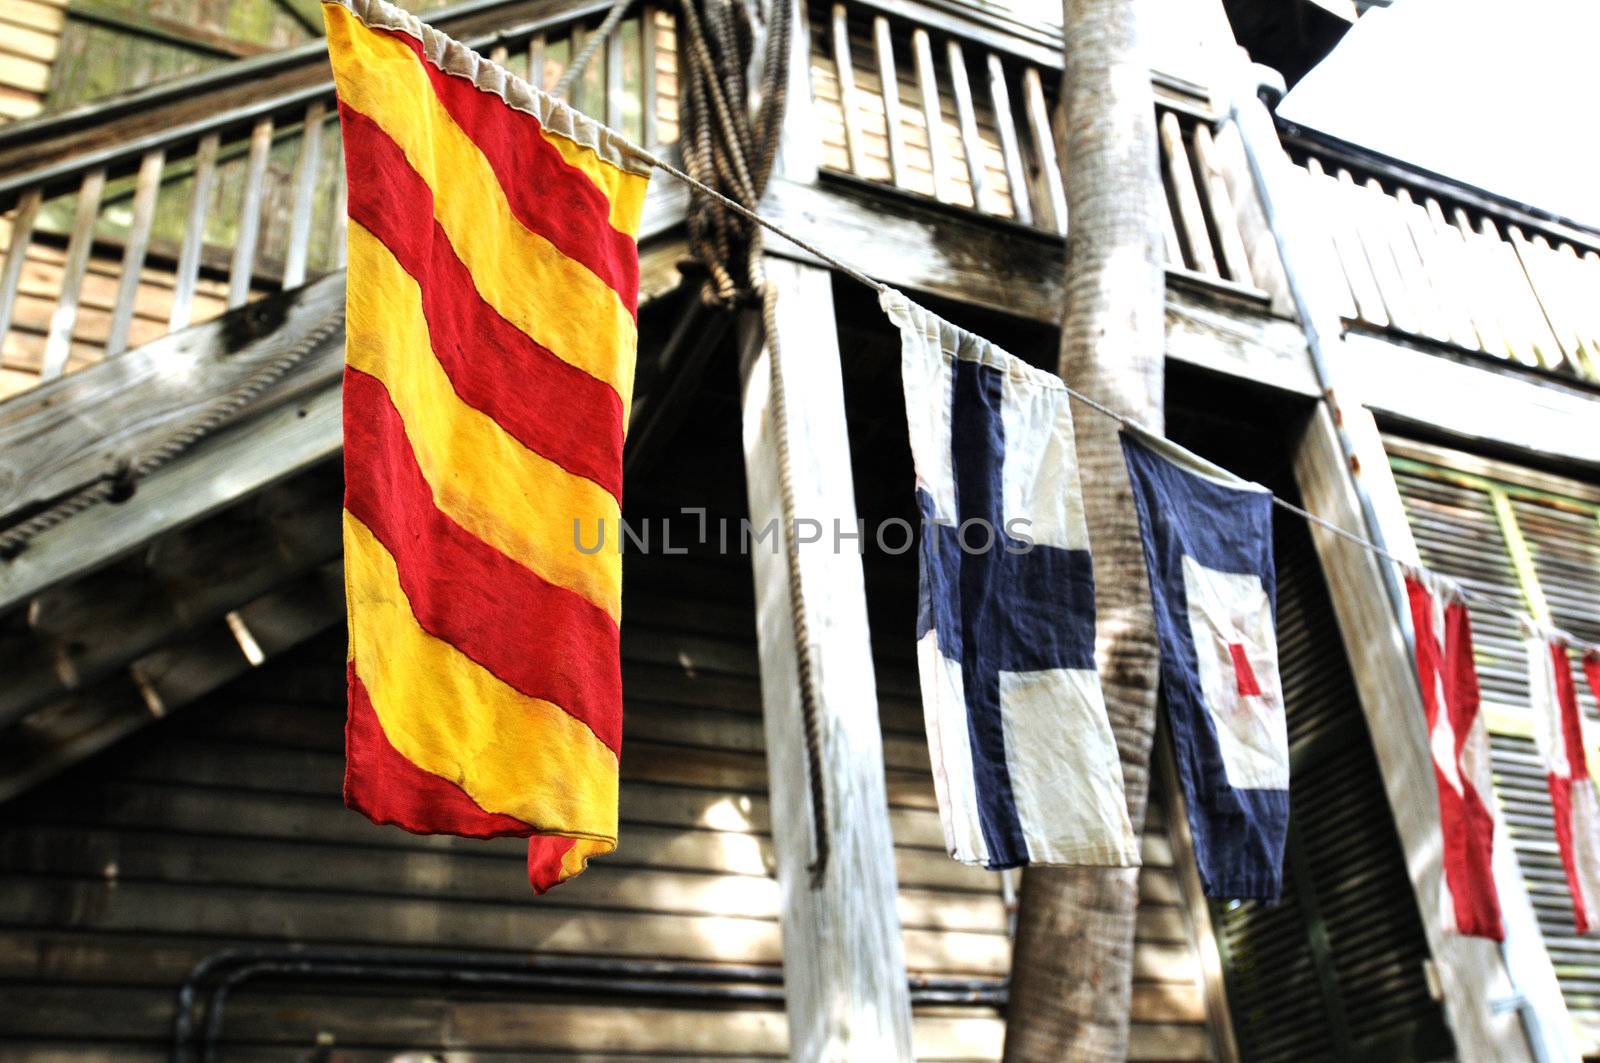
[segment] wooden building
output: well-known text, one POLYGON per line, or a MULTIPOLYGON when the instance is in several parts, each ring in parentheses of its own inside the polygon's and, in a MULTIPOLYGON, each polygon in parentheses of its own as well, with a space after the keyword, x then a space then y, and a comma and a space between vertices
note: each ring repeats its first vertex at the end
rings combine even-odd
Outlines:
MULTIPOLYGON (((912 655, 915 562, 879 548, 807 560, 802 582, 822 641, 824 742, 851 802, 835 817, 834 880, 819 894, 787 888, 807 863, 787 590, 769 553, 719 550, 717 528, 774 513, 765 375, 734 320, 705 309, 685 250, 685 190, 657 177, 641 238, 640 370, 626 460, 628 519, 688 551, 626 557, 621 849, 544 898, 528 895, 518 844, 414 837, 345 812, 340 797, 344 641, 339 549, 341 334, 315 331, 344 298, 342 161, 325 54, 298 0, 245 29, 207 21, 230 5, 171 6, 137 33, 87 34, 134 18, 106 1, 0 0, 0 106, 22 120, 0 130, 0 539, 88 487, 108 498, 34 534, 0 574, 0 1059, 751 1059, 838 1053, 844 1036, 863 1059, 904 1054, 897 1012, 909 1000, 911 1049, 923 1060, 996 1060, 1002 1044, 1015 876, 966 869, 943 854, 912 655), (50 102, 54 63, 89 64, 155 26, 207 60, 153 59, 138 79, 50 102), (227 394, 262 383, 222 427, 145 475, 133 471, 227 394), (843 921, 827 899, 848 878, 865 901, 843 921), (818 989, 828 963, 865 955, 846 982, 818 989)), ((1161 0, 1155 84, 1166 196, 1168 423, 1178 441, 1404 554, 1600 642, 1600 233, 1339 143, 1279 130, 1250 89, 1237 40, 1261 31, 1247 2, 1161 0)), ((1524 651, 1504 617, 1474 610, 1505 836, 1497 875, 1509 933, 1505 948, 1445 936, 1439 919, 1437 814, 1419 699, 1387 566, 1318 527, 1285 517, 1278 525, 1280 647, 1293 762, 1286 900, 1276 908, 1206 903, 1168 777, 1158 770, 1141 875, 1130 1054, 1138 1060, 1550 1060, 1600 1056, 1600 947, 1576 937, 1528 722, 1524 651)), ((847 0, 801 3, 783 158, 762 213, 1042 366, 1055 360, 1066 200, 1051 122, 1062 55, 1051 27, 978 0, 847 0)), ((875 520, 913 511, 896 338, 867 289, 772 247, 792 381, 790 432, 808 446, 796 486, 808 514, 875 520)), ((671 152, 678 133, 676 7, 640 3, 579 82, 577 104, 646 144, 671 152)), ((427 17, 549 87, 610 6, 603 0, 468 0, 427 17)))

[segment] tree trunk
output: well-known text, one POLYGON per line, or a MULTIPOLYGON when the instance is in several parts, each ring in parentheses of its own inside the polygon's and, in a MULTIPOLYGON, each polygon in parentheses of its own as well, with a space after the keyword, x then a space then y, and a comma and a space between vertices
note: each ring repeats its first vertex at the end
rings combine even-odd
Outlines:
MULTIPOLYGON (((1069 223, 1059 372, 1074 387, 1158 430, 1163 420, 1164 285, 1159 224, 1160 176, 1150 71, 1139 43, 1138 0, 1065 0, 1064 145, 1069 223)), ((1005 1048, 1007 1062, 1123 1060, 1127 1054, 1137 869, 1032 869, 1023 872, 1005 1048)), ((1141 542, 1115 422, 1080 405, 1073 412, 1097 589, 1097 657, 1110 719, 1121 755, 1132 824, 1140 832, 1145 819, 1155 715, 1158 657, 1141 542)))

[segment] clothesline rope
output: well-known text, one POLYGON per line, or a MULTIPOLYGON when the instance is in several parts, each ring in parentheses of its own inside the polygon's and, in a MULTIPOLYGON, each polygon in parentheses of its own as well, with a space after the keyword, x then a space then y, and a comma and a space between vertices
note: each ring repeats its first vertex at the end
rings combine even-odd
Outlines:
MULTIPOLYGON (((640 160, 666 173, 810 254, 820 261, 879 293, 888 290, 887 286, 734 200, 707 186, 653 153, 624 141, 640 160)), ((1272 504, 1310 522, 1405 569, 1418 568, 1417 564, 1402 558, 1360 534, 1352 532, 1273 493, 1272 504)), ((1126 426, 1158 436, 1134 417, 1120 412, 1065 384, 1067 394, 1085 406, 1126 426)), ((1457 585, 1463 597, 1519 622, 1529 615, 1529 611, 1506 604, 1497 597, 1457 585)), ((1541 623, 1541 629, 1575 647, 1600 650, 1600 644, 1593 644, 1561 628, 1541 623)))

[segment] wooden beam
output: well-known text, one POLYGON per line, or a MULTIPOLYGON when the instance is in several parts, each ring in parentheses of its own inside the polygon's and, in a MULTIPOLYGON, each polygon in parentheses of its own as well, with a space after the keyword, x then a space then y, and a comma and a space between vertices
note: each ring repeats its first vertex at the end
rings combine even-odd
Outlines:
POLYGON ((0 804, 137 731, 161 717, 186 706, 250 670, 253 665, 277 655, 337 623, 343 615, 342 565, 334 562, 229 614, 230 622, 215 622, 198 636, 179 645, 146 655, 130 667, 126 678, 56 704, 28 718, 0 744, 0 804), (247 632, 253 651, 247 652, 241 644, 241 632, 247 632))
MULTIPOLYGON (((11 514, 58 497, 107 476, 164 437, 219 396, 282 355, 344 302, 343 275, 332 275, 295 291, 258 302, 248 315, 232 314, 168 336, 61 380, 32 389, 0 405, 0 514, 11 514)), ((291 380, 313 388, 336 378, 340 367, 341 344, 333 342, 302 364, 291 380)), ((276 388, 253 408, 283 399, 276 388)))
MULTIPOLYGON (((819 187, 774 179, 761 206, 764 214, 868 275, 905 290, 925 293, 1051 325, 1058 323, 1062 292, 1063 251, 1060 237, 939 208, 866 182, 832 177, 819 187)), ((1168 268, 1168 358, 1306 396, 1320 395, 1298 325, 1269 314, 1266 294, 1168 268)), ((810 259, 775 237, 768 242, 772 252, 810 259)))
MULTIPOLYGON (((11 607, 60 582, 81 576, 137 549, 156 537, 217 512, 247 495, 303 471, 338 454, 342 442, 339 389, 336 383, 210 437, 180 458, 141 481, 128 501, 94 506, 35 539, 14 560, 0 563, 0 611, 11 607)), ((342 342, 341 335, 329 341, 336 365, 342 342)))
POLYGON ((85 691, 123 667, 201 625, 210 623, 309 570, 339 558, 341 543, 338 473, 326 469, 270 491, 213 519, 153 543, 142 564, 111 566, 31 599, 27 610, 32 636, 0 653, 0 672, 10 677, 0 690, 0 729, 53 700, 85 691))
POLYGON ((1600 417, 1600 397, 1590 388, 1537 374, 1496 359, 1430 349, 1399 337, 1352 330, 1344 338, 1340 360, 1343 377, 1370 409, 1389 421, 1427 427, 1430 432, 1444 431, 1467 446, 1512 447, 1533 458, 1581 463, 1600 471, 1600 435, 1593 430, 1600 417))
POLYGON ((744 441, 751 522, 757 530, 776 520, 778 542, 751 545, 757 605, 757 628, 774 840, 780 889, 790 1053, 794 1059, 912 1060, 911 1027, 877 701, 861 559, 851 544, 837 550, 830 534, 835 521, 853 532, 857 523, 830 273, 816 267, 774 258, 767 263, 767 279, 778 288, 777 351, 763 343, 752 318, 747 323, 743 377, 744 441), (814 843, 788 565, 778 467, 778 409, 770 386, 773 356, 781 358, 795 517, 821 522, 823 538, 798 546, 799 586, 811 636, 808 650, 816 686, 830 859, 818 889, 809 882, 814 843))

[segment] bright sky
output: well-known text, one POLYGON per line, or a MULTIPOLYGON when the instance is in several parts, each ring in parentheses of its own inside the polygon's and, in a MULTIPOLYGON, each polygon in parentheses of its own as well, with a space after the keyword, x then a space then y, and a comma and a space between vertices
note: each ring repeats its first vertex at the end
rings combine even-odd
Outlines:
POLYGON ((1387 9, 1373 9, 1356 23, 1330 56, 1299 83, 1279 107, 1283 117, 1414 164, 1593 226, 1600 226, 1600 111, 1595 62, 1600 55, 1600 4, 1593 0, 1397 0, 1387 9))

